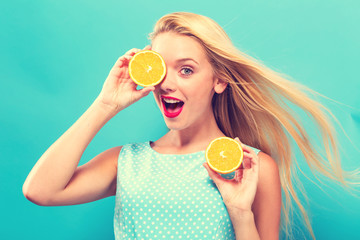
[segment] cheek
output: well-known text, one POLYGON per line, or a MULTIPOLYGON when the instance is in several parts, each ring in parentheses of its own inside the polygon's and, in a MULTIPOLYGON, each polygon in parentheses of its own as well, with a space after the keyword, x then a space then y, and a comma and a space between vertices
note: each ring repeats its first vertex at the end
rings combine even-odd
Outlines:
POLYGON ((192 86, 192 90, 189 94, 194 97, 193 99, 200 103, 204 104, 208 103, 209 100, 210 102, 214 93, 213 83, 212 83, 211 79, 207 78, 206 77, 203 81, 199 81, 194 85, 192 86))
POLYGON ((209 93, 210 90, 204 91, 206 89, 201 89, 204 87, 202 86, 201 86, 198 88, 203 90, 201 91, 197 91, 193 93, 192 92, 192 96, 194 96, 191 100, 191 105, 195 108, 200 110, 201 109, 206 108, 210 103, 211 105, 211 96, 209 93))

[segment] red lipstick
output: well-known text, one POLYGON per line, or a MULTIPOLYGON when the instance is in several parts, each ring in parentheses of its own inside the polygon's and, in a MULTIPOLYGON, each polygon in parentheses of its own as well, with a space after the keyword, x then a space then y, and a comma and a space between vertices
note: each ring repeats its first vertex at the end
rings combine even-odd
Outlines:
POLYGON ((185 103, 181 100, 173 97, 167 96, 161 96, 161 100, 164 112, 164 115, 169 118, 174 118, 178 116, 181 112, 183 108, 184 104, 185 103))

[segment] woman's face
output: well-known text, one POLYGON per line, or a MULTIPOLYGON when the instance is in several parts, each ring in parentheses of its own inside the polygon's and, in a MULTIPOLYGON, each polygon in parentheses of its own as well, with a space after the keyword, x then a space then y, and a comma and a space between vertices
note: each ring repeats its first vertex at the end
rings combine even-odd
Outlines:
POLYGON ((217 80, 213 75, 213 70, 200 43, 191 37, 170 32, 166 32, 158 35, 152 42, 152 50, 161 54, 165 61, 167 68, 167 74, 162 82, 156 86, 153 92, 155 99, 163 115, 168 128, 174 130, 179 130, 191 127, 197 127, 204 126, 204 124, 213 114, 211 103, 214 92, 219 92, 220 87, 217 80))

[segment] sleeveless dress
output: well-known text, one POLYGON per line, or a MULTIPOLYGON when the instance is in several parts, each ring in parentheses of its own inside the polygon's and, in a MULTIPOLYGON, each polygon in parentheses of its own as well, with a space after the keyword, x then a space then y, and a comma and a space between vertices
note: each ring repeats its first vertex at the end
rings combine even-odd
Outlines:
MULTIPOLYGON (((131 239, 164 239, 168 240, 175 239, 196 239, 235 240, 235 234, 231 221, 221 195, 213 181, 209 176, 207 171, 202 165, 205 161, 205 150, 188 154, 161 154, 152 149, 149 141, 141 143, 128 144, 123 146, 118 157, 117 184, 114 217, 114 234, 116 240, 131 239)), ((229 174, 222 174, 223 177, 229 179, 234 177, 234 173, 229 174)), ((257 154, 261 150, 251 147, 257 154)))

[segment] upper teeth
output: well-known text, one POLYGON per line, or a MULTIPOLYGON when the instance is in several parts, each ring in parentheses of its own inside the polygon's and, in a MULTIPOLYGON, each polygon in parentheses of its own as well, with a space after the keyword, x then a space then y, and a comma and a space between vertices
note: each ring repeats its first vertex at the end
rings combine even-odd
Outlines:
POLYGON ((177 103, 181 102, 181 101, 173 99, 165 98, 164 97, 164 101, 167 103, 177 103))

